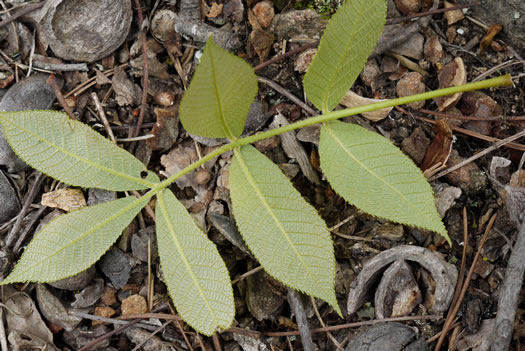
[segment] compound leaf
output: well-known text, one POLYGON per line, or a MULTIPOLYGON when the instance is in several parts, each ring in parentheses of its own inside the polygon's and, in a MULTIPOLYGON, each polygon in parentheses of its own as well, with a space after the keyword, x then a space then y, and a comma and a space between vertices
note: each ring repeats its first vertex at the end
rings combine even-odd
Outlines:
POLYGON ((450 242, 447 232, 436 210, 432 190, 426 179, 416 165, 387 139, 356 125, 337 121, 333 121, 322 125, 319 149, 322 170, 333 189, 347 201, 367 213, 393 221, 438 232, 450 242))
POLYGON ((334 290, 335 264, 333 245, 325 223, 312 206, 307 203, 277 166, 252 146, 248 145, 235 150, 229 177, 233 213, 240 231, 247 245, 268 273, 285 284, 311 295, 325 300, 339 312, 334 290))
POLYGON ((145 196, 139 199, 130 196, 124 198, 80 209, 58 217, 45 226, 41 231, 37 233, 24 252, 18 263, 8 277, 4 280, 0 284, 7 284, 17 282, 51 282, 70 277, 87 269, 92 265, 106 252, 141 209, 146 205, 151 196, 145 196))
POLYGON ((87 188, 91 187, 117 191, 136 190, 149 188, 160 179, 152 172, 148 172, 145 166, 131 154, 112 143, 83 123, 69 119, 66 114, 54 111, 19 111, 17 112, 0 112, 0 124, 9 143, 17 155, 31 166, 56 179, 68 184, 87 188))
POLYGON ((226 138, 233 139, 240 136, 243 131, 246 117, 257 92, 257 79, 252 68, 240 58, 233 55, 216 45, 211 36, 207 42, 203 55, 194 75, 189 88, 184 95, 180 107, 180 120, 186 130, 193 134, 211 138, 226 138))
POLYGON ((171 297, 182 318, 196 330, 206 335, 211 335, 219 327, 226 329, 231 325, 235 313, 234 309, 233 294, 229 276, 227 269, 215 246, 197 226, 192 218, 181 203, 176 198, 170 190, 165 190, 159 195, 156 209, 157 227, 157 238, 163 275, 171 297))
POLYGON ((385 23, 387 2, 383 0, 347 0, 330 20, 321 39, 317 53, 304 78, 303 84, 305 92, 309 100, 320 110, 324 113, 329 112, 339 103, 341 99, 350 88, 365 65, 366 60, 373 50, 382 32, 385 23))

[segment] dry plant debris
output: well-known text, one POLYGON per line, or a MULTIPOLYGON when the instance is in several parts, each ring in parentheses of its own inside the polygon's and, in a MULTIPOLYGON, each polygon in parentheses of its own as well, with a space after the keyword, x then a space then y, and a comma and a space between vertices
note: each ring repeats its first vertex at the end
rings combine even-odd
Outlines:
MULTIPOLYGON (((342 320, 328 305, 294 296, 257 266, 231 218, 228 177, 231 154, 216 158, 178 181, 173 190, 219 248, 233 279, 238 329, 223 331, 208 339, 198 335, 169 313, 165 288, 159 275, 157 247, 151 219, 145 212, 132 222, 121 238, 97 265, 76 276, 48 285, 17 285, 4 288, 0 316, 0 346, 13 348, 81 349, 101 336, 98 347, 130 349, 142 343, 141 349, 204 349, 251 350, 264 347, 276 350, 307 349, 314 346, 322 350, 423 350, 436 347, 435 337, 443 327, 436 317, 413 321, 430 312, 445 316, 458 305, 458 321, 444 341, 459 350, 483 349, 495 341, 501 350, 523 344, 525 317, 515 299, 522 298, 523 256, 524 136, 490 149, 492 155, 469 159, 490 147, 486 140, 500 141, 522 132, 525 119, 524 4, 518 0, 474 3, 418 0, 396 0, 389 3, 389 24, 356 84, 340 103, 346 107, 460 84, 497 73, 512 73, 516 87, 469 93, 413 104, 406 109, 388 109, 353 117, 351 121, 383 135, 402 148, 428 174, 436 194, 436 203, 453 242, 452 248, 428 232, 372 218, 345 204, 318 172, 318 125, 257 143, 256 147, 275 162, 332 227, 338 268, 337 297, 346 314, 342 320), (461 308, 453 297, 461 259, 467 267, 478 244, 477 238, 494 212, 498 214, 473 273, 461 308), (370 318, 388 319, 398 316, 406 319, 402 324, 389 322, 351 332, 344 323, 361 323, 370 318), (129 322, 116 318, 128 314, 141 314, 141 322, 114 336, 110 331, 129 322), (461 209, 467 207, 469 239, 464 240, 461 209), (422 118, 433 119, 434 128, 422 118), (463 246, 470 256, 462 258, 463 246)), ((0 24, 0 61, 1 111, 62 108, 54 102, 60 96, 72 115, 129 150, 158 173, 168 176, 211 152, 226 140, 194 137, 179 126, 178 105, 192 77, 205 39, 212 33, 220 46, 235 52, 255 67, 263 85, 249 115, 246 135, 308 117, 313 111, 303 100, 302 78, 311 62, 328 15, 338 2, 329 2, 328 14, 305 8, 321 2, 295 1, 287 5, 279 2, 229 0, 221 2, 165 1, 134 3, 129 0, 107 1, 52 0, 29 5, 7 0, 0 24), (50 72, 57 76, 54 88, 47 83, 50 72), (138 23, 138 9, 143 13, 142 27, 138 23)), ((120 197, 116 192, 76 191, 73 197, 59 195, 69 190, 34 172, 12 152, 0 130, 0 240, 9 242, 0 244, 0 274, 5 275, 37 228, 62 211, 50 207, 72 210, 84 205, 84 195, 89 205, 120 197)))

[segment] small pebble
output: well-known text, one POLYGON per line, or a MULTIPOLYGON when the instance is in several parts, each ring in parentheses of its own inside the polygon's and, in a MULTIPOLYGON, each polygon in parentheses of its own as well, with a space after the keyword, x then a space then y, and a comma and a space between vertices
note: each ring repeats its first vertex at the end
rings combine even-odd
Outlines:
MULTIPOLYGON (((105 318, 109 318, 113 316, 115 314, 115 310, 113 308, 104 306, 97 306, 95 309, 94 315, 97 316, 105 318)), ((93 320, 92 323, 93 326, 100 324, 104 324, 105 322, 97 320, 93 320)))
POLYGON ((103 294, 101 298, 101 302, 107 306, 110 306, 116 303, 117 299, 116 298, 116 294, 117 290, 114 288, 110 287, 106 287, 103 294))
MULTIPOLYGON (((397 83, 396 90, 399 97, 403 97, 420 93, 424 93, 426 88, 423 78, 421 74, 417 72, 409 72, 397 83)), ((413 109, 420 109, 425 105, 425 101, 413 102, 415 103, 408 104, 409 107, 413 109)))
POLYGON ((269 27, 273 19, 274 15, 274 11, 272 2, 266 1, 262 1, 258 3, 253 7, 253 12, 257 19, 260 25, 264 28, 265 28, 269 27))
POLYGON ((148 309, 146 300, 143 296, 135 294, 135 295, 130 296, 122 301, 121 309, 123 316, 128 315, 146 313, 148 309))

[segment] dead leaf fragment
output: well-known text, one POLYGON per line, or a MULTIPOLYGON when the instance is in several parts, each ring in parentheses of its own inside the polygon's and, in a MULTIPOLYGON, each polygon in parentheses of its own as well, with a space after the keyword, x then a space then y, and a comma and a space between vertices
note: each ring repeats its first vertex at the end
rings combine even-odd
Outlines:
POLYGON ((48 207, 57 208, 61 209, 68 212, 86 206, 86 202, 83 194, 81 190, 77 188, 63 188, 51 192, 45 193, 42 196, 41 204, 48 207))
POLYGON ((274 41, 274 35, 269 33, 264 30, 256 17, 253 12, 249 8, 248 12, 248 16, 249 22, 253 29, 249 36, 249 40, 248 41, 250 46, 255 52, 258 56, 261 62, 265 60, 269 53, 274 41))
MULTIPOLYGON (((442 68, 438 75, 439 87, 440 89, 445 88, 461 85, 466 83, 466 72, 465 67, 463 61, 459 56, 452 61, 446 65, 442 68)), ((442 97, 435 99, 436 102, 440 111, 443 111, 451 107, 455 106, 461 97, 463 93, 457 93, 450 96, 442 97)))
POLYGON ((214 1, 207 15, 206 13, 206 17, 211 18, 215 18, 222 14, 223 4, 219 4, 215 2, 214 1))
POLYGON ((53 346, 53 336, 43 320, 35 303, 30 296, 25 293, 21 293, 9 286, 5 286, 3 294, 4 294, 5 316, 7 324, 7 332, 10 334, 18 332, 24 335, 26 340, 39 341, 39 348, 44 348, 56 350, 53 346))
POLYGON ((494 24, 489 27, 489 28, 486 35, 483 37, 480 43, 480 51, 482 52, 488 48, 491 44, 492 43, 494 38, 503 28, 501 24, 494 24))
MULTIPOLYGON (((341 104, 349 108, 384 101, 380 99, 372 99, 363 97, 357 94, 352 91, 348 91, 342 99, 340 103, 341 104)), ((363 116, 368 119, 375 122, 386 118, 392 109, 392 107, 388 107, 390 108, 386 108, 370 112, 362 113, 363 116)))
MULTIPOLYGON (((95 68, 96 76, 96 84, 98 85, 111 84, 111 80, 102 72, 95 68)), ((76 95, 71 95, 74 96, 76 95)))
POLYGON ((268 33, 261 29, 255 29, 250 33, 249 40, 250 45, 252 46, 255 52, 258 56, 261 62, 267 58, 274 41, 274 37, 272 34, 268 33))
POLYGON ((438 120, 434 126, 434 130, 436 131, 436 136, 427 150, 421 166, 422 172, 427 172, 428 170, 432 170, 429 175, 425 174, 428 177, 434 174, 445 165, 451 152, 453 137, 451 129, 445 120, 438 120))
POLYGON ((434 64, 438 63, 441 59, 443 55, 443 48, 440 42, 439 43, 439 38, 437 35, 433 35, 432 37, 427 40, 424 46, 424 56, 426 60, 434 64))
MULTIPOLYGON (((453 10, 445 12, 444 17, 446 19, 449 26, 463 19, 464 17, 462 10, 458 9, 459 10, 453 10)), ((445 0, 444 4, 445 8, 449 8, 455 6, 455 5, 445 0)))
POLYGON ((298 55, 294 63, 294 70, 301 73, 305 73, 309 67, 317 51, 316 47, 310 49, 306 50, 298 55))
POLYGON ((130 105, 134 104, 137 105, 140 103, 138 89, 130 79, 128 79, 127 75, 123 68, 117 66, 114 70, 114 74, 112 80, 112 86, 115 92, 116 96, 116 101, 119 106, 130 105))
MULTIPOLYGON (((320 184, 319 178, 312 165, 309 158, 302 145, 297 140, 295 132, 288 132, 280 135, 281 145, 284 151, 288 157, 296 159, 304 174, 308 180, 315 184, 320 184)), ((270 125, 270 128, 278 128, 289 124, 286 118, 280 113, 274 115, 274 119, 270 125)))
POLYGON ((510 218, 517 228, 521 227, 521 223, 525 220, 525 187, 511 186, 505 186, 507 210, 510 218))
POLYGON ((166 9, 162 9, 157 11, 153 17, 151 21, 151 32, 155 38, 162 42, 165 40, 168 33, 174 32, 174 28, 176 19, 176 15, 173 11, 166 9))
POLYGON ((179 132, 178 124, 179 120, 178 111, 178 102, 175 105, 164 108, 155 108, 154 113, 157 120, 151 132, 155 137, 147 140, 146 143, 152 150, 165 150, 171 148, 174 144, 178 136, 179 132))

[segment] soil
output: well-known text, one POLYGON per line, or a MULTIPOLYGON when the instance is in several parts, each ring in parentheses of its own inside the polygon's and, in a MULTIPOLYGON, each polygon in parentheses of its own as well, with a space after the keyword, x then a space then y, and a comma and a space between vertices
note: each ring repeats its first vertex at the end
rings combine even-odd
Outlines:
MULTIPOLYGON (((234 287, 236 307, 235 329, 218 333, 212 338, 202 337, 182 322, 166 324, 163 318, 145 319, 154 322, 111 335, 107 334, 120 325, 89 320, 107 316, 113 323, 121 313, 172 312, 155 253, 152 258, 154 286, 152 305, 146 304, 148 271, 148 240, 154 241, 153 221, 145 214, 133 222, 109 253, 93 268, 68 283, 37 288, 38 284, 14 285, 43 316, 37 330, 45 330, 40 339, 50 337, 57 350, 79 349, 100 336, 108 336, 92 349, 129 350, 148 338, 142 349, 271 350, 309 350, 298 336, 285 333, 298 330, 286 288, 262 272, 241 276, 259 265, 240 244, 232 244, 225 234, 234 234, 225 175, 230 155, 226 155, 201 169, 197 176, 179 180, 172 188, 219 248, 233 279, 241 279, 234 287), (257 339, 240 329, 257 332, 257 339)), ((452 241, 452 247, 439 235, 375 218, 344 202, 321 176, 319 181, 306 176, 295 160, 286 154, 278 137, 255 144, 291 178, 295 187, 318 211, 332 231, 337 263, 336 292, 345 319, 324 302, 302 297, 309 329, 375 320, 373 292, 378 284, 372 286, 364 305, 352 316, 345 311, 352 282, 370 259, 394 246, 411 245, 427 248, 455 267, 463 279, 473 263, 476 250, 484 245, 465 294, 458 304, 457 320, 444 340, 443 349, 481 350, 489 335, 485 326, 497 316, 499 292, 519 226, 508 215, 506 185, 525 187, 523 169, 525 138, 514 140, 514 147, 502 146, 453 173, 429 181, 443 205, 443 219, 452 241), (467 216, 468 240, 464 241, 463 210, 467 216), (447 202, 444 192, 456 194, 447 202), (487 241, 481 238, 489 225, 487 241), (495 213, 494 226, 487 224, 495 213)), ((477 135, 481 134, 501 140, 522 131, 525 112, 525 78, 523 61, 525 42, 513 43, 521 37, 500 33, 492 40, 484 38, 488 30, 478 23, 483 16, 478 7, 475 19, 464 18, 450 25, 442 13, 425 15, 426 23, 404 40, 408 45, 402 50, 388 47, 373 56, 351 90, 366 98, 398 98, 398 83, 414 72, 392 57, 391 51, 403 55, 426 74, 420 78, 426 91, 440 88, 439 73, 456 58, 462 58, 467 83, 499 65, 488 77, 509 73, 514 77, 512 87, 485 90, 482 94, 465 94, 454 108, 438 112, 438 103, 429 100, 423 105, 393 109, 387 117, 375 123, 359 115, 349 119, 390 139, 420 165, 425 163, 424 158, 444 154, 427 155, 431 143, 442 149, 448 134, 447 168, 486 149, 492 144, 477 135), (443 51, 423 50, 423 44, 437 39, 443 51), (480 121, 449 120, 451 114, 482 117, 480 121), (445 131, 431 123, 445 117, 449 122, 445 131)), ((156 134, 151 141, 119 142, 157 173, 168 175, 213 149, 219 141, 190 136, 178 123, 178 105, 196 67, 196 58, 204 44, 188 37, 187 29, 169 25, 160 35, 156 26, 145 33, 149 60, 147 78, 143 67, 144 57, 137 9, 133 2, 133 21, 125 43, 105 58, 87 64, 88 71, 54 71, 64 85, 58 88, 75 117, 108 137, 91 94, 97 95, 116 139, 132 137, 141 114, 145 114, 139 136, 156 134), (97 83, 80 91, 93 76, 97 83), (141 92, 148 89, 145 104, 141 92)), ((157 13, 184 15, 186 25, 200 23, 199 30, 209 32, 226 25, 220 41, 257 69, 257 75, 280 84, 289 94, 303 100, 302 79, 305 71, 297 70, 301 53, 315 46, 325 25, 325 17, 288 24, 298 32, 291 34, 281 27, 265 26, 273 9, 276 15, 301 10, 292 21, 311 14, 309 7, 326 17, 333 13, 339 1, 298 1, 265 3, 249 18, 247 11, 258 5, 255 1, 228 0, 219 3, 203 1, 200 8, 190 1, 146 1, 141 4, 142 16, 154 25, 157 13), (297 54, 267 62, 284 51, 297 50, 297 54), (304 40, 292 40, 301 33, 304 40)), ((21 212, 23 219, 18 228, 13 217, 0 224, 0 239, 11 242, 0 250, 0 274, 7 274, 38 227, 62 210, 41 205, 42 195, 56 189, 54 181, 26 167, 11 168, 12 160, 0 166, 11 182, 21 204, 33 195, 32 205, 21 212), (15 226, 16 238, 8 237, 15 226), (24 234, 19 246, 14 244, 24 234)), ((409 266, 422 297, 408 312, 404 324, 417 329, 410 342, 434 348, 451 308, 438 318, 428 318, 435 282, 422 266, 412 261, 409 266)), ((13 57, 17 41, 30 40, 36 23, 26 16, 11 22, 24 27, 15 32, 10 23, 3 27, 1 67, 5 91, 27 73, 30 52, 13 57)), ((290 122, 309 117, 306 111, 269 85, 260 83, 256 104, 252 105, 251 132, 266 130, 279 110, 290 122)), ((313 343, 318 350, 344 349, 354 335, 367 329, 357 325, 346 328, 312 333, 313 343)), ((317 176, 321 175, 315 135, 301 131, 297 136, 317 176)), ((510 349, 519 350, 524 337, 525 306, 520 293, 510 349)), ((34 60, 56 64, 72 63, 61 59, 37 36, 34 60)), ((117 194, 84 190, 88 205, 117 194)), ((21 349, 28 341, 9 337, 12 349, 21 349)), ((390 4, 389 19, 404 16, 390 4)), ((4 320, 0 329, 10 333, 17 329, 4 320)), ((461 11, 470 18, 473 5, 461 11)), ((417 11, 428 11, 427 1, 417 11)), ((39 346, 36 334, 29 339, 39 346)), ((410 18, 400 23, 410 27, 410 18)), ((406 343, 396 349, 409 350, 406 343)), ((53 109, 64 109, 56 102, 53 109)))

